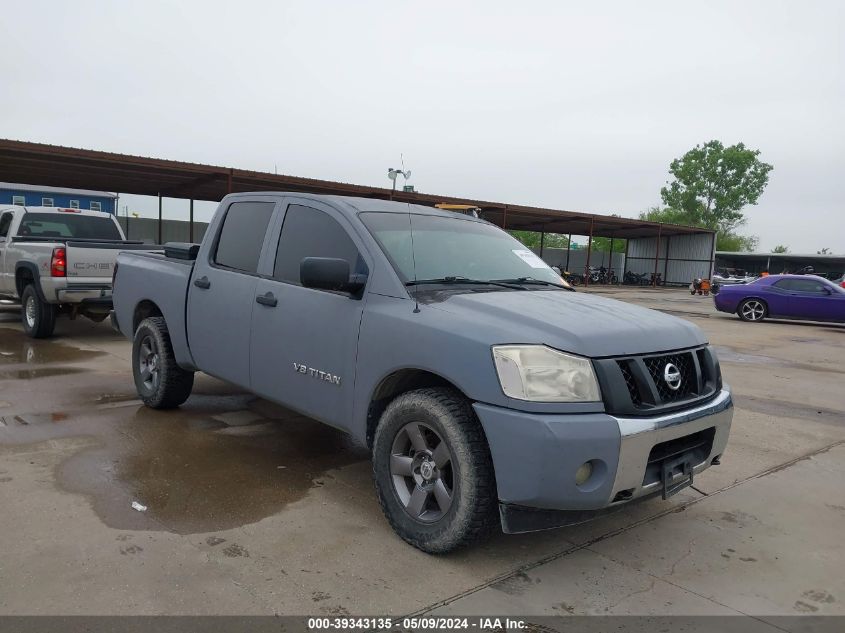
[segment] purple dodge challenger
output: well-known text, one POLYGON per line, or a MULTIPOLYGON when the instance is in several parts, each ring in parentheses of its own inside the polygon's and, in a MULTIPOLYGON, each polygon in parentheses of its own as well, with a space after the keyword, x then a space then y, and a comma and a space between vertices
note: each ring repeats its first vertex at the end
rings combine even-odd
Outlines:
POLYGON ((723 286, 714 298, 715 307, 719 311, 736 314, 744 321, 758 322, 767 317, 811 320, 845 323, 845 289, 821 277, 810 275, 770 275, 758 279, 748 284, 723 286))

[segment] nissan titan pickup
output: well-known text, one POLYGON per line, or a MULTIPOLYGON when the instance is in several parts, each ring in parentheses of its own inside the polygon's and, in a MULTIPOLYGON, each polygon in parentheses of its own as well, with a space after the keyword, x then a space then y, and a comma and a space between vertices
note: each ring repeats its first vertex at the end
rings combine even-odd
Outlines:
POLYGON ((468 214, 381 200, 287 193, 243 193, 224 197, 201 244, 167 244, 158 252, 121 252, 117 259, 113 300, 117 327, 132 342, 132 369, 137 392, 147 407, 176 408, 190 397, 195 371, 205 372, 351 434, 371 450, 375 488, 386 519, 402 539, 428 553, 443 553, 473 542, 498 527, 510 534, 579 523, 645 498, 675 494, 723 457, 733 414, 731 393, 722 380, 717 357, 699 327, 673 316, 592 294, 572 291, 542 260, 500 228, 468 214))

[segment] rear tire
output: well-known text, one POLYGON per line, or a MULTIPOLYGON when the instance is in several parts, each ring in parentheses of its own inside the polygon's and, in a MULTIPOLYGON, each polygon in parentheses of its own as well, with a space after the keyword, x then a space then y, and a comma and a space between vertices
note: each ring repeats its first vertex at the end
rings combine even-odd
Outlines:
POLYGON ((133 342, 132 359, 133 376, 138 394, 146 406, 155 409, 168 409, 177 407, 186 401, 191 394, 195 373, 182 369, 176 362, 164 317, 149 317, 141 322, 136 331, 133 342))
POLYGON ((54 330, 56 317, 56 310, 54 305, 45 302, 40 299, 34 285, 28 284, 24 289, 21 297, 22 309, 22 323, 25 333, 32 338, 46 338, 51 336, 54 330))
POLYGON ((767 316, 768 312, 766 304, 762 300, 756 299, 747 299, 741 302, 737 310, 737 314, 741 320, 748 322, 760 322, 767 316))
POLYGON ((481 426, 469 402, 457 391, 447 388, 425 388, 402 394, 390 403, 381 418, 375 434, 373 452, 374 479, 381 507, 393 530, 410 545, 429 553, 445 553, 473 543, 490 533, 498 524, 498 504, 492 458, 481 426))

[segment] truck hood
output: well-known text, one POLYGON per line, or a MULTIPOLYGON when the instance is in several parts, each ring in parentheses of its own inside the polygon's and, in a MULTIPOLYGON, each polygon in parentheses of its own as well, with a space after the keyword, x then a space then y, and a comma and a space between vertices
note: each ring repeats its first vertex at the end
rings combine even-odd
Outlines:
POLYGON ((651 353, 691 347, 708 343, 704 333, 692 323, 664 313, 620 301, 586 293, 538 290, 534 291, 492 292, 456 294, 429 307, 450 313, 471 327, 474 337, 490 338, 490 345, 513 343, 544 344, 557 349, 589 357, 600 357, 651 353))

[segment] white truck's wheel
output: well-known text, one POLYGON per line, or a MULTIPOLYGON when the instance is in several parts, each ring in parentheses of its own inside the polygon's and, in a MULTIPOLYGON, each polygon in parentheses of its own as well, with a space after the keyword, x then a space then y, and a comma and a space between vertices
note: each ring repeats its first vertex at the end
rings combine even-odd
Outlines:
POLYGON ((54 330, 56 315, 55 306, 40 300, 33 284, 28 284, 24 289, 21 297, 22 309, 22 323, 25 333, 32 338, 45 338, 51 336, 54 330))
POLYGON ((425 388, 402 394, 390 403, 382 416, 374 437, 373 462, 375 483, 383 512, 397 534, 413 546, 430 553, 445 553, 474 542, 498 525, 497 496, 492 461, 485 436, 469 402, 459 392, 444 388, 425 388))
POLYGON ((181 368, 176 362, 164 317, 151 317, 143 320, 137 328, 133 342, 132 360, 133 374, 137 392, 146 406, 156 409, 167 409, 177 407, 186 401, 192 390, 194 373, 181 368))

